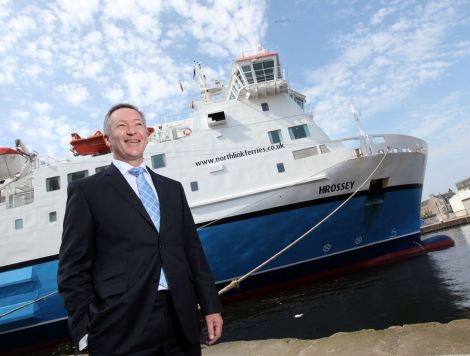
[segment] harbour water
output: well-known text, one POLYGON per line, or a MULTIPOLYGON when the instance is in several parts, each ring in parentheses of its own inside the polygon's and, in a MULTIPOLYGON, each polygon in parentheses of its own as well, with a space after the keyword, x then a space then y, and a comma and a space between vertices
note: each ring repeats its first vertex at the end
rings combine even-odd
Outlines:
POLYGON ((455 247, 392 264, 375 268, 326 281, 312 283, 296 289, 287 290, 258 299, 248 300, 225 306, 225 327, 223 341, 272 339, 281 338, 315 339, 328 336, 340 331, 345 332, 366 329, 384 329, 390 326, 428 322, 447 322, 457 319, 470 319, 470 224, 440 232, 454 238, 455 247))
MULTIPOLYGON (((256 340, 286 338, 313 339, 329 336, 338 332, 358 331, 364 329, 384 329, 390 326, 428 322, 439 322, 444 323, 458 319, 470 319, 470 224, 440 232, 454 238, 455 247, 392 264, 371 269, 322 282, 313 282, 300 287, 226 305, 224 315, 225 322, 222 342, 244 340, 256 340)), ((38 351, 37 355, 68 353, 72 350, 71 345, 63 343, 53 349, 38 351)))

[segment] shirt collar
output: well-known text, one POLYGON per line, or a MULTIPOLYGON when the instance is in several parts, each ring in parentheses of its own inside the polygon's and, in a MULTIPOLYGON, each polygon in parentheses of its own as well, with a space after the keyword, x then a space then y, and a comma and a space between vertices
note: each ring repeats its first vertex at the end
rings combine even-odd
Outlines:
MULTIPOLYGON (((132 168, 134 168, 135 167, 126 162, 115 159, 113 159, 112 163, 113 163, 123 175, 127 173, 132 168)), ((146 166, 144 162, 143 162, 137 167, 142 167, 144 168, 146 173, 148 173, 146 166)))

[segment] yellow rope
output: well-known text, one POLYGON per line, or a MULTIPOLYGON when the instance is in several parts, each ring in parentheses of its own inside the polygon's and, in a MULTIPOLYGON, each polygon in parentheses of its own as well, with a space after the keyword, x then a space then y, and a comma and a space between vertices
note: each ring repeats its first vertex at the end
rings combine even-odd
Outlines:
POLYGON ((271 257, 241 277, 233 280, 229 284, 219 291, 219 296, 234 288, 239 288, 240 283, 254 273, 278 257, 298 243, 315 230, 339 210, 357 194, 376 172, 383 162, 388 153, 389 152, 385 151, 383 156, 377 166, 358 188, 341 204, 331 212, 324 218, 314 226, 307 231, 287 246, 271 257))

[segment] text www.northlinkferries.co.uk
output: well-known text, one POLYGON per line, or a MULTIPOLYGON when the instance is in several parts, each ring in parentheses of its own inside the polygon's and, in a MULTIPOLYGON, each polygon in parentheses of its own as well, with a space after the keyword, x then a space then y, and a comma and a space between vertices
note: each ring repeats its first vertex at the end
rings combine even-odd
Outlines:
POLYGON ((194 162, 196 166, 201 166, 209 164, 216 163, 232 159, 263 153, 271 151, 278 150, 285 147, 283 143, 278 143, 278 144, 265 147, 258 147, 253 149, 247 150, 249 149, 242 150, 235 152, 228 153, 222 156, 220 156, 213 158, 211 158, 204 160, 194 162))

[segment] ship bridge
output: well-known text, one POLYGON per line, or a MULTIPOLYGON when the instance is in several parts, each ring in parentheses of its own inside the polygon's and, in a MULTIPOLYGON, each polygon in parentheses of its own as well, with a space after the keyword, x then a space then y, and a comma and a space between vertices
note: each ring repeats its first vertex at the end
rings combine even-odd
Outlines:
POLYGON ((243 56, 235 61, 232 71, 232 75, 227 90, 226 99, 231 100, 242 98, 255 98, 271 96, 283 92, 289 93, 294 100, 303 108, 305 101, 305 96, 289 88, 288 84, 287 73, 280 65, 279 57, 276 52, 267 52, 259 48, 257 53, 243 56))

